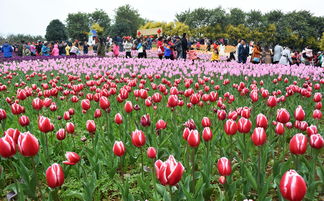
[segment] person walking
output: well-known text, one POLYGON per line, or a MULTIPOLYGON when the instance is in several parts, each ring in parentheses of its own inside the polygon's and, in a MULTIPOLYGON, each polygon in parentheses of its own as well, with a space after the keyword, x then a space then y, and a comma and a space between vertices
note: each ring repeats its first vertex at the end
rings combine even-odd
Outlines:
POLYGON ((176 55, 176 59, 178 59, 182 54, 182 46, 181 42, 180 37, 178 37, 177 35, 176 40, 174 44, 174 48, 177 53, 176 55))
POLYGON ((131 52, 133 45, 130 41, 130 38, 128 37, 125 38, 126 40, 124 44, 124 48, 126 52, 126 58, 132 58, 131 53, 131 52))
POLYGON ((238 49, 238 55, 239 61, 237 62, 245 64, 247 60, 247 58, 249 55, 249 47, 246 43, 244 39, 242 39, 240 45, 238 49))
POLYGON ((188 46, 188 42, 186 36, 188 35, 185 33, 183 33, 183 36, 181 40, 182 52, 182 58, 185 59, 186 59, 187 55, 188 46))
POLYGON ((277 44, 274 49, 273 64, 275 64, 279 63, 279 61, 282 55, 283 49, 283 47, 278 44, 277 44))
POLYGON ((83 54, 86 55, 88 54, 89 44, 88 46, 87 41, 85 41, 83 45, 83 54))
POLYGON ((119 48, 120 48, 116 41, 115 41, 113 45, 113 51, 112 49, 114 57, 117 58, 119 55, 119 48))
POLYGON ((214 44, 212 45, 213 53, 212 51, 211 61, 214 62, 218 62, 220 59, 218 45, 214 44))
POLYGON ((51 55, 54 56, 59 56, 59 49, 57 44, 54 44, 54 48, 52 50, 51 55))
POLYGON ((142 44, 142 39, 139 39, 138 44, 136 50, 137 48, 138 54, 138 58, 143 58, 144 57, 144 53, 142 52, 144 52, 144 48, 142 44))
POLYGON ((291 53, 289 48, 287 47, 282 51, 282 55, 279 61, 279 64, 286 65, 290 65, 292 62, 291 53))
POLYGON ((251 58, 251 62, 254 64, 259 64, 261 60, 261 55, 262 51, 260 46, 259 44, 255 44, 253 48, 253 50, 251 58))
POLYGON ((1 50, 4 55, 3 54, 4 58, 10 58, 12 57, 13 47, 7 42, 5 42, 4 45, 3 45, 1 50))
POLYGON ((158 54, 159 59, 162 59, 164 54, 164 48, 162 40, 162 36, 161 38, 160 36, 157 42, 158 54))

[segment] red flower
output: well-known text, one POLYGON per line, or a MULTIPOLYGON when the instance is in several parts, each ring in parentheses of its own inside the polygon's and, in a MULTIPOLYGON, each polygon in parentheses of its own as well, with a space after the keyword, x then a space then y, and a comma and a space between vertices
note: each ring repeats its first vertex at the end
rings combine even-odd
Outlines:
POLYGON ((99 100, 99 105, 101 109, 105 110, 109 108, 110 107, 110 103, 107 97, 103 96, 101 96, 99 100))
POLYGON ((43 101, 39 98, 35 98, 34 100, 33 98, 32 105, 35 110, 41 110, 43 106, 43 101))
POLYGON ((80 157, 77 153, 73 152, 66 152, 65 156, 67 159, 67 161, 63 161, 64 164, 69 165, 73 165, 77 164, 80 160, 80 157))
POLYGON ((224 176, 220 176, 218 180, 220 184, 225 184, 226 182, 226 177, 224 176))
POLYGON ((265 130, 268 126, 268 120, 266 116, 261 113, 257 115, 256 120, 256 126, 259 127, 263 127, 265 130))
POLYGON ((178 104, 178 97, 175 95, 170 95, 168 99, 168 106, 171 107, 176 107, 178 104))
POLYGON ((38 153, 39 149, 39 143, 37 138, 29 132, 24 132, 26 133, 21 133, 18 139, 18 149, 21 154, 26 157, 34 156, 38 153))
POLYGON ((19 124, 24 127, 29 125, 30 123, 30 121, 28 117, 24 115, 23 115, 19 117, 19 124))
POLYGON ((200 136, 197 130, 191 130, 187 138, 187 140, 188 144, 192 147, 198 147, 200 143, 200 136))
POLYGON ((75 127, 73 123, 69 122, 66 124, 66 126, 65 131, 66 129, 67 133, 73 134, 75 130, 75 127))
POLYGON ((284 133, 285 131, 284 124, 279 122, 275 122, 278 124, 276 124, 275 133, 279 135, 285 134, 284 133))
POLYGON ((276 119, 277 121, 285 124, 286 123, 290 121, 290 115, 288 111, 284 108, 279 109, 277 111, 277 115, 276 119))
POLYGON ((316 119, 321 119, 322 117, 322 112, 319 110, 317 109, 313 111, 313 118, 316 119))
POLYGON ((2 109, 0 109, 0 121, 6 119, 7 115, 6 116, 6 111, 2 109))
POLYGON ((256 127, 258 128, 255 128, 253 134, 251 135, 251 139, 253 143, 257 146, 261 146, 262 145, 266 142, 266 137, 267 139, 266 133, 264 129, 265 128, 260 127, 256 127))
POLYGON ((161 160, 157 160, 155 163, 156 176, 162 185, 168 185, 172 186, 177 184, 181 179, 182 176, 185 169, 181 162, 177 162, 172 155, 170 155, 167 161, 163 162, 161 160))
POLYGON ((301 201, 304 197, 306 193, 307 189, 306 183, 305 182, 303 178, 294 170, 290 170, 286 172, 281 179, 280 184, 280 191, 283 197, 288 200, 291 201, 301 201))
POLYGON ((296 109, 294 113, 294 115, 295 119, 299 121, 303 121, 305 117, 305 112, 301 106, 299 105, 296 109))
POLYGON ((3 158, 8 158, 14 156, 16 152, 16 145, 13 139, 10 135, 5 135, 4 137, 0 138, 0 156, 5 157, 3 158))
POLYGON ((249 133, 251 129, 252 125, 251 121, 250 120, 243 117, 241 117, 238 122, 238 131, 241 133, 249 133))
POLYGON ((232 171, 231 166, 231 162, 225 157, 223 157, 219 159, 217 163, 217 166, 219 174, 223 176, 227 176, 231 174, 232 171))
POLYGON ((125 104, 124 109, 126 113, 128 113, 132 112, 133 108, 132 103, 131 101, 127 101, 125 104))
POLYGON ((122 141, 115 141, 113 148, 113 151, 115 155, 120 157, 124 155, 125 151, 125 149, 124 145, 122 141))
POLYGON ((314 94, 314 96, 313 101, 316 102, 320 102, 322 99, 322 94, 318 92, 314 94))
POLYGON ((141 118, 140 122, 143 127, 147 127, 151 125, 150 115, 148 114, 144 115, 141 117, 141 118))
POLYGON ((98 118, 102 116, 102 113, 100 109, 96 109, 94 113, 94 118, 98 118))
POLYGON ((211 140, 213 136, 212 132, 210 128, 211 127, 205 127, 203 131, 202 138, 203 136, 203 138, 206 142, 211 140))
POLYGON ((160 119, 160 120, 157 121, 156 126, 156 130, 162 130, 166 128, 167 124, 165 121, 160 119))
POLYGON ((310 146, 313 148, 317 149, 321 149, 324 145, 324 141, 323 137, 319 134, 314 134, 310 136, 310 146))
POLYGON ((156 149, 153 147, 149 147, 147 150, 147 154, 148 158, 152 158, 152 159, 156 158, 156 149))
POLYGON ((210 127, 211 126, 211 122, 209 118, 207 117, 203 117, 202 122, 201 123, 203 127, 210 127))
POLYGON ((64 174, 63 169, 59 164, 55 163, 53 165, 49 167, 46 171, 46 178, 48 186, 52 188, 60 187, 64 182, 64 174))
POLYGON ((144 132, 140 130, 136 130, 132 132, 132 144, 137 147, 141 147, 145 145, 146 141, 146 138, 144 132))
POLYGON ((190 129, 191 130, 196 129, 196 125, 193 119, 190 119, 184 123, 184 126, 190 129))
POLYGON ((307 143, 308 141, 306 136, 300 133, 295 135, 294 135, 290 141, 289 147, 291 152, 291 153, 300 155, 305 153, 307 149, 307 143))
POLYGON ((87 120, 86 124, 86 128, 89 133, 94 133, 96 130, 96 125, 94 121, 95 120, 87 120))
MULTIPOLYGON (((275 107, 277 105, 277 101, 276 97, 272 96, 269 96, 268 100, 267 101, 267 105, 270 107, 275 107)), ((263 92, 262 95, 263 97, 263 92)))
POLYGON ((17 129, 10 128, 8 129, 4 132, 4 135, 9 135, 11 138, 12 136, 12 138, 16 144, 17 144, 20 133, 21 132, 17 129))
POLYGON ((83 110, 89 110, 91 106, 90 104, 90 100, 86 99, 85 99, 81 101, 81 106, 83 110))
POLYGON ((237 123, 233 120, 232 119, 228 119, 225 124, 224 126, 224 130, 227 135, 232 135, 236 134, 238 127, 237 123))
POLYGON ((122 124, 123 123, 123 119, 120 113, 117 113, 115 116, 114 120, 116 124, 122 124))
POLYGON ((200 99, 200 95, 198 94, 192 94, 190 97, 190 102, 194 105, 199 103, 200 99))
POLYGON ((62 128, 60 129, 56 132, 56 138, 59 140, 64 140, 66 136, 65 130, 62 128))
POLYGON ((54 126, 51 122, 49 118, 42 116, 40 116, 38 122, 38 127, 40 131, 46 133, 54 130, 54 126))

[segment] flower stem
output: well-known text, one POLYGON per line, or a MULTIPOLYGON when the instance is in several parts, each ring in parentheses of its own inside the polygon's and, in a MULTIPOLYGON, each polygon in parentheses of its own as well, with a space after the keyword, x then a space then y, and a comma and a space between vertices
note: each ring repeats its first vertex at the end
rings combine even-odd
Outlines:
POLYGON ((191 191, 194 195, 195 187, 195 175, 194 177, 195 171, 195 148, 192 148, 191 158, 192 172, 192 187, 191 191))

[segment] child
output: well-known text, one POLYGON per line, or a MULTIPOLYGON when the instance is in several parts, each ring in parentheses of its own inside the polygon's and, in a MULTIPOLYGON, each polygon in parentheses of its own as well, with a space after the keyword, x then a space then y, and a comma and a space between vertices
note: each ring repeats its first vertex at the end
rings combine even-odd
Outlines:
POLYGON ((200 59, 197 55, 196 51, 192 48, 188 51, 189 59, 192 60, 192 63, 193 65, 195 60, 200 59))
POLYGON ((116 57, 117 58, 119 54, 119 47, 115 41, 113 47, 113 51, 114 57, 116 57))
POLYGON ((211 61, 214 62, 214 61, 217 62, 220 60, 218 46, 217 45, 213 45, 213 50, 211 58, 211 61))

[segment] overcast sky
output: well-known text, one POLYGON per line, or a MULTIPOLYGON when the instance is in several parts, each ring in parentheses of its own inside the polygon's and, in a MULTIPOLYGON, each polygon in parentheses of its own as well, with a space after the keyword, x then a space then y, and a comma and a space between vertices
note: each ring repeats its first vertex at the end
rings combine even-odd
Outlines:
POLYGON ((19 33, 37 35, 45 35, 46 26, 53 19, 59 19, 65 23, 68 13, 80 12, 93 12, 96 8, 100 8, 106 11, 110 17, 113 18, 114 10, 122 5, 128 4, 137 9, 142 17, 150 20, 163 21, 171 21, 175 20, 175 14, 188 9, 193 9, 201 7, 210 8, 221 6, 226 9, 237 7, 247 11, 253 9, 265 12, 276 9, 279 9, 285 12, 296 10, 308 10, 317 16, 324 16, 324 0, 221 0, 165 0, 161 1, 153 0, 0 0, 0 34, 5 35, 13 33, 15 34, 19 33))

